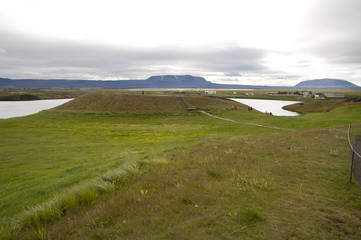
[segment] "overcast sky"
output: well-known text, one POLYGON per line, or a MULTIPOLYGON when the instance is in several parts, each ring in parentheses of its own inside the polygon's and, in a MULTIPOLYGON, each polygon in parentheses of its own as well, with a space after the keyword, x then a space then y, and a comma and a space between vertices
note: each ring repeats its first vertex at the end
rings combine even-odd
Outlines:
POLYGON ((153 75, 174 74, 189 74, 203 77, 213 82, 221 83, 267 85, 294 85, 301 81, 320 78, 337 78, 347 80, 361 86, 361 0, 60 0, 0 0, 0 77, 17 78, 35 78, 54 79, 58 78, 100 80, 145 79, 153 75))

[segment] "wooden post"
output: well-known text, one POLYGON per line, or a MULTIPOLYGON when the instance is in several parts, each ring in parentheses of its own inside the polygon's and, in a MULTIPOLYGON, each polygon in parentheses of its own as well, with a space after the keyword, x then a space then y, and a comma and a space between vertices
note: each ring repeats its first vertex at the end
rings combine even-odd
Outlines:
POLYGON ((352 151, 352 159, 351 163, 350 178, 350 183, 352 180, 353 169, 354 155, 354 151, 352 151))

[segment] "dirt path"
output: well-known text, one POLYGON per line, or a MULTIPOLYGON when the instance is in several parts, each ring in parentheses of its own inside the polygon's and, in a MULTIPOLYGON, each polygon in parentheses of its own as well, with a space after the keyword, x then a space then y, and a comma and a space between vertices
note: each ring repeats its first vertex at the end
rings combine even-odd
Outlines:
POLYGON ((203 110, 197 110, 200 112, 208 116, 219 119, 231 122, 247 125, 251 125, 254 126, 270 128, 283 130, 294 131, 296 131, 293 129, 283 128, 274 126, 262 125, 264 124, 251 123, 239 121, 234 120, 213 115, 203 110))
POLYGON ((294 129, 282 128, 274 126, 270 126, 261 124, 244 122, 234 120, 213 115, 203 110, 201 110, 194 108, 189 108, 187 104, 182 97, 183 96, 178 96, 179 101, 180 101, 186 110, 198 110, 199 112, 211 117, 231 122, 240 124, 256 126, 261 127, 271 128, 276 129, 292 131, 296 131, 294 129))

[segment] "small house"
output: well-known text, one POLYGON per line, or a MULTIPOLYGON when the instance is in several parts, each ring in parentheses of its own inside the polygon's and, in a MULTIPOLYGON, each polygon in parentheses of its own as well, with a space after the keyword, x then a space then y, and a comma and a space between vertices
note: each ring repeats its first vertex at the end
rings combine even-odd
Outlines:
POLYGON ((306 91, 302 91, 302 96, 305 98, 312 98, 312 94, 310 92, 306 91))

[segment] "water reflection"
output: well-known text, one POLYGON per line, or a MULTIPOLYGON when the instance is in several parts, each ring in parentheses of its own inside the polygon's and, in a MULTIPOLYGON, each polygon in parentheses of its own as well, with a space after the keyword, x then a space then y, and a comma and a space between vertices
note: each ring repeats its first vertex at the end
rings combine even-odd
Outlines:
POLYGON ((272 112, 272 115, 279 116, 299 116, 299 113, 293 112, 282 109, 282 107, 293 104, 298 103, 300 102, 298 101, 292 101, 274 100, 254 99, 249 99, 231 98, 231 100, 247 105, 261 112, 268 112, 268 113, 272 112))

